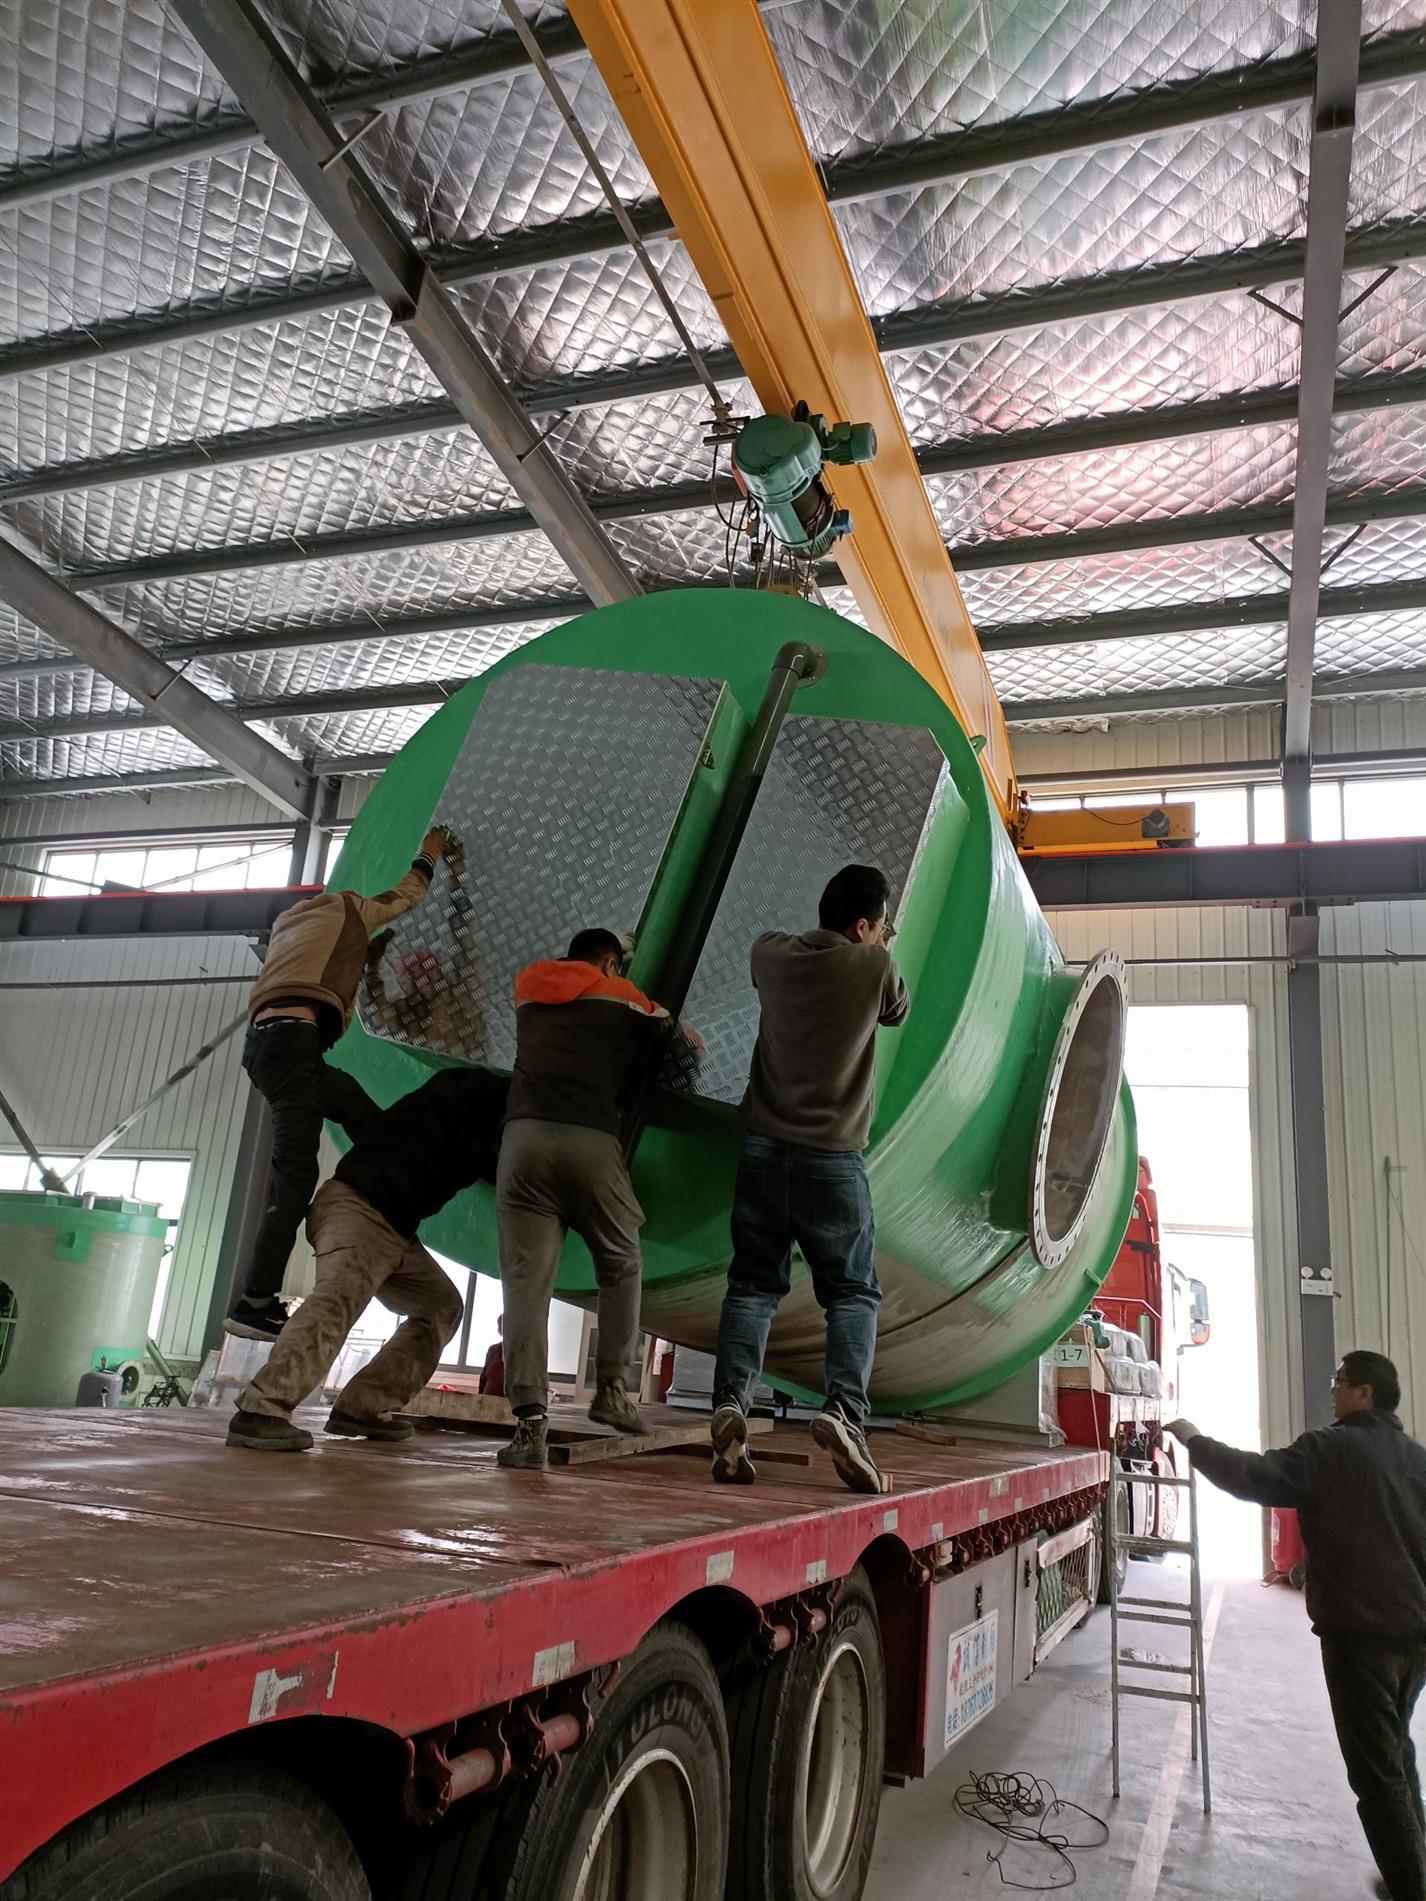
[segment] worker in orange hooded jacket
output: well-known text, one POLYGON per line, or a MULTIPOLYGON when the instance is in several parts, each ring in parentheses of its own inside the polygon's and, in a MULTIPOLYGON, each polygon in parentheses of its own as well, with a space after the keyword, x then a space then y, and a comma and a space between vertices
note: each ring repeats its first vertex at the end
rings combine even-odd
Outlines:
POLYGON ((577 933, 563 959, 536 962, 520 972, 515 987, 517 1046, 497 1178, 507 1395, 518 1420, 515 1438, 498 1456, 506 1466, 539 1467, 546 1463, 548 1310, 564 1240, 571 1228, 585 1240, 593 1259, 598 1287, 597 1391, 589 1417, 624 1432, 638 1433, 644 1426, 628 1394, 627 1373, 638 1343, 642 1266, 640 1231, 645 1217, 628 1177, 621 1137, 637 1092, 672 1039, 680 1037, 697 1051, 701 1041, 621 975, 626 945, 612 931, 593 929, 577 933))

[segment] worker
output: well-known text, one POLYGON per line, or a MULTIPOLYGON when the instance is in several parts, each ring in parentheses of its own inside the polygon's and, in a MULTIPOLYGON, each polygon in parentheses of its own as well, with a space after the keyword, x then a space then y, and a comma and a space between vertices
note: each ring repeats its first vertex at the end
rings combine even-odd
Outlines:
POLYGON ((714 1382, 713 1477, 721 1482, 752 1483, 756 1474, 748 1452, 747 1416, 764 1360, 771 1323, 790 1285, 791 1248, 800 1247, 826 1318, 825 1406, 811 1430, 848 1488, 879 1493, 882 1483, 864 1435, 880 1290, 875 1267, 873 1210, 863 1156, 873 1112, 877 1025, 900 1026, 909 1014, 908 992, 888 948, 893 936, 887 878, 875 867, 849 865, 832 877, 820 899, 818 928, 800 935, 766 932, 751 948, 751 974, 760 1002, 760 1024, 741 1112, 745 1131, 732 1208, 733 1254, 719 1324, 714 1382))
POLYGON ((482 1396, 506 1397, 506 1381, 503 1342, 503 1314, 497 1318, 497 1338, 488 1349, 479 1378, 478 1391, 482 1396))
POLYGON ((1233 1449, 1178 1418, 1167 1427, 1186 1447, 1193 1468, 1238 1499, 1298 1511, 1306 1558, 1306 1609, 1321 1644, 1324 1671, 1337 1737, 1369 1847, 1382 1877, 1378 1892, 1398 1901, 1426 1901, 1426 1827, 1410 1722, 1426 1677, 1426 1449, 1405 1433, 1397 1413, 1401 1388, 1394 1363, 1374 1350, 1345 1353, 1332 1380, 1333 1425, 1303 1433, 1287 1448, 1259 1454, 1233 1449))
POLYGON ((355 1140, 376 1108, 356 1080, 325 1061, 325 1053, 347 1029, 365 971, 371 933, 418 905, 429 890, 436 864, 455 840, 448 827, 430 829, 408 872, 395 887, 368 898, 348 890, 326 890, 287 909, 274 922, 264 965, 249 995, 249 1024, 242 1061, 253 1084, 272 1109, 272 1149, 266 1203, 248 1262, 241 1294, 223 1324, 227 1334, 270 1341, 279 1337, 288 1316, 279 1294, 294 1241, 317 1184, 319 1146, 324 1119, 339 1122, 355 1140))
MULTIPOLYGON (((627 944, 608 929, 586 929, 575 935, 563 959, 539 961, 520 971, 515 988, 517 1046, 497 1181, 507 1394, 517 1419, 515 1436, 497 1457, 506 1467, 537 1468, 546 1465, 548 1310, 567 1230, 579 1233, 592 1254, 598 1288, 596 1386, 590 1419, 630 1434, 645 1430, 625 1380, 638 1343, 642 1267, 640 1232, 645 1217, 629 1179, 620 1138, 637 1092, 676 1032, 668 1014, 621 975, 627 944)), ((683 1038, 701 1050, 699 1039, 684 1028, 683 1038)))
POLYGON ((508 1083, 485 1071, 460 1067, 442 1070, 373 1118, 312 1203, 307 1226, 315 1257, 315 1287, 283 1330, 264 1366, 242 1393, 227 1435, 228 1445, 272 1452, 310 1449, 313 1435, 292 1422, 292 1411, 323 1382, 353 1325, 372 1298, 404 1318, 394 1334, 339 1393, 323 1429, 328 1434, 392 1442, 411 1437, 411 1423, 397 1416, 431 1378, 444 1347, 460 1325, 465 1305, 448 1275, 416 1238, 417 1226, 478 1179, 493 1180, 508 1083))

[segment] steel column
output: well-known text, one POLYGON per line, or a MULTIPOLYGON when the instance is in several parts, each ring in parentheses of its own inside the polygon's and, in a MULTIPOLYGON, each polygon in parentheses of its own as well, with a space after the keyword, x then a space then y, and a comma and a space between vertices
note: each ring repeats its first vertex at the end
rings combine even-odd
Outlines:
POLYGON ((1283 748, 1289 840, 1310 838, 1310 732, 1318 595, 1327 504, 1333 402, 1345 253, 1361 27, 1361 0, 1319 0, 1306 236, 1291 575, 1289 594, 1283 748))
POLYGON ((300 821, 293 834, 288 883, 295 887, 322 884, 326 858, 336 817, 340 788, 335 776, 314 778, 313 800, 310 812, 300 821))
POLYGON ((249 1090, 235 1156, 226 1218, 216 1260, 202 1345, 203 1354, 221 1345, 224 1320, 234 1305, 265 1209, 272 1150, 271 1115, 267 1104, 256 1090, 249 1090))
POLYGON ((1308 1429, 1332 1423, 1330 1388, 1336 1360, 1321 1011, 1321 972, 1318 964, 1320 929, 1316 905, 1295 906, 1286 920, 1289 960, 1286 979, 1290 1064, 1290 1089, 1303 1382, 1302 1417, 1308 1429))
POLYGON ((252 0, 172 0, 179 17, 251 112, 269 143, 416 347, 560 556, 595 602, 605 604, 639 594, 639 585, 474 335, 466 317, 368 178, 359 158, 283 50, 252 0))
POLYGON ((310 777, 267 740, 247 730, 243 723, 87 603, 81 601, 14 544, 0 536, 0 597, 57 643, 113 681, 151 710, 154 723, 173 727, 282 810, 301 818, 312 791, 310 777))

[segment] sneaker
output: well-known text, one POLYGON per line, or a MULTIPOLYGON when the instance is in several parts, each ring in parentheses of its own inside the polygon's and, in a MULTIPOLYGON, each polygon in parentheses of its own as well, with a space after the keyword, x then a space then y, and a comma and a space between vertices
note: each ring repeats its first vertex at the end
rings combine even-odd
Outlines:
POLYGON ((747 1450, 747 1422, 741 1406, 733 1399, 717 1405, 711 1423, 711 1438, 714 1454, 712 1474, 714 1480, 722 1483, 750 1484, 755 1482, 755 1468, 747 1450))
POLYGON ((324 1426, 323 1432, 337 1436, 360 1437, 386 1442, 404 1441, 413 1437, 415 1429, 411 1421, 399 1416, 362 1416, 334 1408, 324 1426))
POLYGON ((241 1410, 237 1410, 232 1417, 226 1437, 227 1445, 250 1449, 277 1452, 292 1452, 310 1449, 313 1444, 312 1433, 280 1417, 241 1410))
POLYGON ((629 1434, 643 1434, 647 1429, 631 1399, 624 1381, 617 1378, 599 1385, 588 1415, 592 1422, 629 1434))
POLYGON ((547 1416, 541 1415, 517 1419, 514 1437, 497 1452, 497 1465, 518 1469, 544 1469, 547 1465, 547 1416))
POLYGON ((276 1297, 250 1304, 244 1300, 239 1301, 223 1323, 223 1333, 239 1338, 261 1341, 274 1341, 279 1338, 289 1316, 286 1308, 276 1297))
POLYGON ((831 1408, 820 1414, 810 1427, 814 1442, 830 1453, 839 1476, 848 1488, 858 1492, 879 1495, 882 1489, 881 1475, 870 1453, 862 1429, 845 1418, 839 1409, 831 1408))

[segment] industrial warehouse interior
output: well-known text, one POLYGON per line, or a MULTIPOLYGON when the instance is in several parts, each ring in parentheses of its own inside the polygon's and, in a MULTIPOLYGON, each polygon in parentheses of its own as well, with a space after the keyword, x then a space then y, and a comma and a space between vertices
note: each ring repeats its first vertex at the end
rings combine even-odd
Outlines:
POLYGON ((1426 1823, 1412 1733, 1426 1676, 1426 314, 1426 0, 0 0, 0 1901, 938 1901, 1077 1887, 1099 1901, 1426 1900, 1426 1823))

